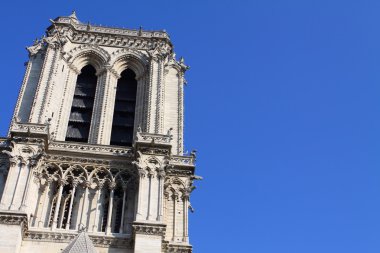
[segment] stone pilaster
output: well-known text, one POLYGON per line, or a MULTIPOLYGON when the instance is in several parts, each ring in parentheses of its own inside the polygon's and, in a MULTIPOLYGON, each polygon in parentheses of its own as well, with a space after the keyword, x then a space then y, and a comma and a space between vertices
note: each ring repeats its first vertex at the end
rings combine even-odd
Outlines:
POLYGON ((29 118, 29 122, 36 123, 40 123, 45 120, 42 119, 45 101, 46 100, 50 85, 50 81, 54 73, 54 69, 56 66, 56 61, 58 57, 59 52, 59 48, 54 42, 48 45, 46 50, 45 59, 43 64, 41 68, 42 69, 39 80, 37 88, 32 107, 31 113, 29 118))
POLYGON ((94 110, 92 115, 92 119, 89 140, 90 143, 99 144, 109 145, 110 143, 114 110, 116 94, 117 84, 117 80, 121 77, 109 67, 106 67, 98 76, 98 81, 94 104, 94 108, 98 108, 98 110, 94 110))

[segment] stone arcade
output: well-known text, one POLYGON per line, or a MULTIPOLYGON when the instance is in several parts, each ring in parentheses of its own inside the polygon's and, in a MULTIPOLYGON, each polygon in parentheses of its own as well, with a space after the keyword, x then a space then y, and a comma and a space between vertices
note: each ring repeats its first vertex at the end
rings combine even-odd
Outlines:
POLYGON ((192 180, 199 179, 194 173, 195 151, 184 155, 183 138, 183 99, 184 73, 188 68, 182 59, 177 62, 168 34, 164 31, 153 31, 121 29, 81 23, 74 13, 67 17, 59 17, 51 21, 45 36, 28 48, 29 59, 7 138, 0 139, 0 252, 5 253, 107 252, 118 253, 189 253, 193 251, 188 239, 188 215, 190 194, 194 188, 192 180))

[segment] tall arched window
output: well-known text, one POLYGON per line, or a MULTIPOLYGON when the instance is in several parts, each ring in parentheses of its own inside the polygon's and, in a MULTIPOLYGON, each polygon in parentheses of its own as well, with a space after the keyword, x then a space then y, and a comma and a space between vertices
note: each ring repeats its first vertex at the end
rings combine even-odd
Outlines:
POLYGON ((78 76, 71 110, 67 132, 66 137, 66 141, 84 142, 88 142, 91 120, 93 108, 95 93, 97 82, 96 69, 90 65, 88 65, 81 69, 81 74, 78 76))
POLYGON ((130 69, 125 69, 121 74, 121 76, 117 83, 117 87, 115 105, 112 127, 111 138, 110 145, 131 146, 132 144, 133 136, 133 132, 135 112, 136 96, 137 85, 136 76, 134 72, 130 69))

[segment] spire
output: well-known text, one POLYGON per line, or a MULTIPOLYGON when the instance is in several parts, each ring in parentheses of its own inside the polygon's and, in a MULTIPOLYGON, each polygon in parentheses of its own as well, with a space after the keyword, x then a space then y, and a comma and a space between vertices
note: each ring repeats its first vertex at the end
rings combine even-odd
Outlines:
POLYGON ((80 230, 79 233, 76 238, 73 239, 69 244, 62 252, 63 253, 95 253, 97 252, 91 240, 88 235, 84 230, 80 230))

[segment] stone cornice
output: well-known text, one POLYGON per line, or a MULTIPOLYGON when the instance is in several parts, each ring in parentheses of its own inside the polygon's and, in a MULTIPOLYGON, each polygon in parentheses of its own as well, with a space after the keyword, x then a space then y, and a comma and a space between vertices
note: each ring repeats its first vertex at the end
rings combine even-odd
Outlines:
POLYGON ((166 230, 166 225, 164 224, 137 223, 135 223, 131 226, 133 226, 133 230, 135 234, 155 235, 161 236, 165 236, 166 230))
POLYGON ((70 25, 78 31, 82 31, 100 33, 119 35, 138 37, 146 38, 150 38, 169 39, 169 35, 164 31, 148 31, 140 29, 129 29, 113 27, 95 25, 91 24, 83 24, 77 20, 73 22, 73 19, 69 17, 59 17, 52 21, 54 25, 70 25))
POLYGON ((172 136, 170 135, 155 134, 147 133, 137 132, 137 138, 136 142, 147 143, 157 144, 161 144, 170 145, 171 139, 172 141, 172 136))
POLYGON ((145 31, 141 29, 137 30, 101 26, 88 24, 84 24, 75 19, 68 17, 60 17, 52 21, 52 25, 47 30, 47 35, 52 36, 57 33, 69 39, 72 43, 81 44, 93 44, 101 46, 106 46, 130 48, 149 51, 153 51, 158 48, 160 48, 161 52, 165 54, 173 52, 173 47, 170 41, 170 39, 167 33, 163 31, 145 31))
POLYGON ((49 143, 48 150, 51 151, 70 153, 75 153, 93 155, 115 156, 119 157, 130 158, 134 157, 134 153, 132 147, 121 147, 106 145, 101 145, 82 143, 67 142, 59 141, 53 141, 49 143))
POLYGON ((13 122, 10 128, 11 135, 12 134, 23 134, 32 135, 30 134, 37 135, 43 135, 47 136, 49 132, 49 125, 47 124, 41 124, 27 123, 13 122))

